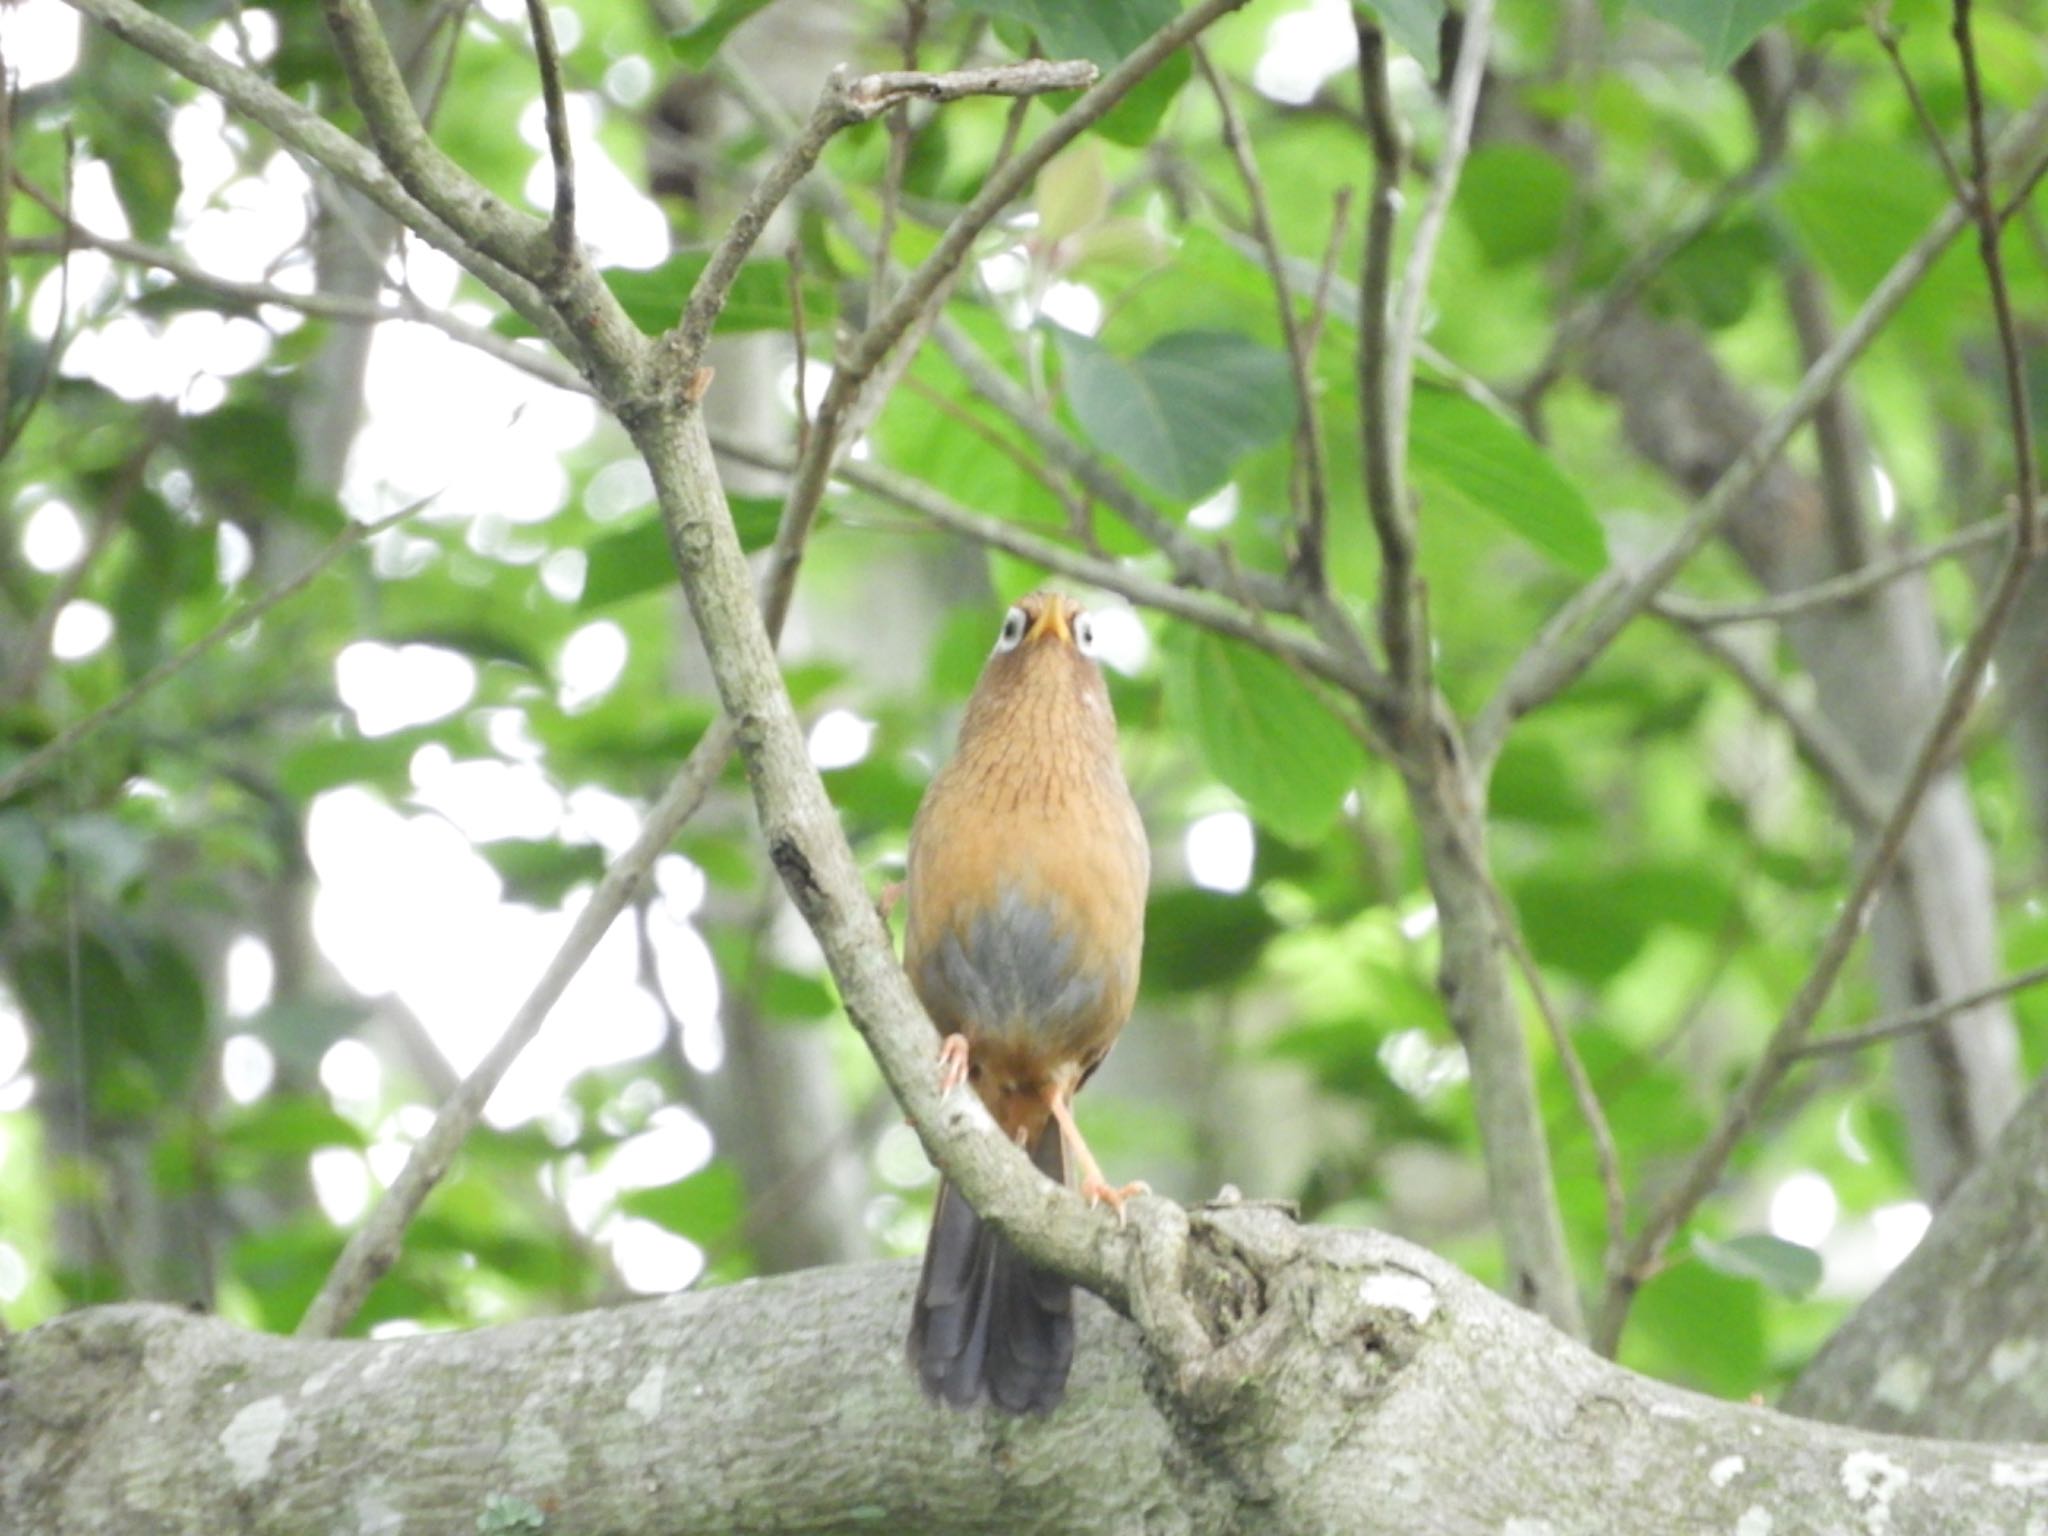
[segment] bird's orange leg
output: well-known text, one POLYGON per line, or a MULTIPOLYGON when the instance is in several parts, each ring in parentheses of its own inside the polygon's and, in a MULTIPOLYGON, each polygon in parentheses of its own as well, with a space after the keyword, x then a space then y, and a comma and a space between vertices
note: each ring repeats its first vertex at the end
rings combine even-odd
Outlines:
POLYGON ((968 1078, 970 1069, 970 1046, 966 1035, 957 1032, 945 1036, 939 1050, 940 1071, 939 1092, 942 1098, 950 1094, 968 1078))
POLYGON ((1139 1181, 1119 1187, 1108 1184, 1073 1118, 1067 1092, 1056 1087, 1047 1097, 1048 1108, 1057 1122, 1069 1157, 1080 1174, 1080 1191, 1090 1204, 1107 1204, 1115 1211, 1120 1225, 1125 1220, 1124 1207, 1126 1200, 1138 1195, 1151 1193, 1149 1185, 1139 1181))

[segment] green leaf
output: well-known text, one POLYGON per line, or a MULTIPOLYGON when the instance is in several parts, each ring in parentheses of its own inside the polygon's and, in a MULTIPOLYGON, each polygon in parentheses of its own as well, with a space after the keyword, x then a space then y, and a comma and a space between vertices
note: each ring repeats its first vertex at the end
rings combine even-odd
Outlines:
POLYGON ((1819 1285, 1823 1271, 1821 1255, 1812 1249, 1763 1232, 1744 1234, 1724 1241, 1696 1235, 1692 1241, 1692 1249, 1701 1262, 1724 1275, 1759 1281, 1772 1290, 1797 1300, 1811 1294, 1819 1285))
POLYGON ((1460 391, 1418 384, 1412 399, 1409 448, 1411 477, 1427 497, 1442 496, 1497 518, 1564 567, 1583 575, 1597 574, 1608 563, 1605 536, 1585 497, 1542 448, 1515 426, 1460 391))
POLYGON ((653 1222, 702 1246, 722 1239, 738 1225, 744 1208, 744 1195, 737 1171, 725 1160, 715 1160, 697 1172, 670 1184, 626 1192, 618 1199, 622 1212, 653 1222))
POLYGON ((1097 0, 963 0, 962 8, 992 16, 1010 18, 1034 29, 1047 56, 1056 59, 1087 58, 1107 72, 1180 12, 1179 0, 1122 0, 1110 5, 1097 0))
POLYGON ((1308 844, 1326 833, 1364 765, 1364 754, 1354 738, 1305 684, 1281 662, 1258 650, 1202 631, 1183 629, 1170 633, 1166 646, 1165 688, 1168 713, 1179 729, 1194 739, 1214 776, 1241 796, 1258 822, 1289 842, 1308 844))
POLYGON ((1645 1284, 1635 1304, 1620 1361, 1625 1366, 1700 1390, 1728 1397, 1742 1397, 1761 1386, 1766 1364, 1762 1287, 1752 1280, 1725 1275, 1696 1261, 1672 1264, 1645 1284))
POLYGON ((1141 148, 1151 143, 1168 108, 1192 75, 1192 64, 1184 49, 1170 55, 1093 126, 1093 131, 1112 142, 1131 148, 1141 148))
POLYGON ((1708 70, 1718 72, 1729 68, 1765 28, 1807 4, 1808 0, 1634 0, 1638 8, 1678 28, 1695 41, 1705 53, 1708 70))
POLYGON ((570 844, 550 839, 503 838, 475 845, 504 882, 506 896, 511 900, 539 907, 556 907, 577 884, 598 882, 605 870, 603 850, 595 844, 570 844))
POLYGON ((1069 404, 1088 438, 1164 494, 1191 504, 1218 488, 1243 456, 1285 436, 1295 423, 1297 406, 1286 357, 1235 332, 1183 331, 1162 337, 1133 359, 1119 359, 1090 338, 1056 328, 1069 404))
POLYGON ((222 1150, 269 1158, 302 1158, 324 1147, 364 1148, 369 1140, 362 1129, 321 1101, 310 1097, 268 1098, 248 1106, 237 1106, 225 1112, 216 1136, 222 1150))
MULTIPOLYGON (((677 585, 676 567, 659 513, 603 535, 586 546, 587 566, 583 589, 576 604, 578 613, 586 613, 650 591, 677 585)), ((770 497, 729 496, 729 502, 743 549, 749 552, 765 547, 774 538, 782 503, 770 497)))
POLYGON ((1499 268, 1539 259, 1557 247, 1571 206, 1571 175, 1558 158, 1530 145, 1501 143, 1482 146, 1471 154, 1460 180, 1455 207, 1462 222, 1472 231, 1488 264, 1499 268))
POLYGON ((1159 894, 1148 903, 1143 984, 1150 991, 1210 994, 1249 971, 1279 926, 1258 897, 1250 893, 1228 894, 1184 887, 1159 894))
POLYGON ((733 30, 769 5, 774 0, 716 0, 699 21, 688 28, 670 35, 669 42, 673 55, 690 69, 700 71, 705 69, 733 30))
POLYGON ((293 502, 298 478, 297 448, 283 411, 250 403, 229 403, 207 414, 191 419, 186 426, 188 451, 206 483, 235 489, 239 496, 273 509, 293 502))
POLYGON ((1359 9, 1375 14, 1391 37, 1415 57, 1429 76, 1434 77, 1440 72, 1439 40, 1441 23, 1445 12, 1445 0, 1364 0, 1359 9))

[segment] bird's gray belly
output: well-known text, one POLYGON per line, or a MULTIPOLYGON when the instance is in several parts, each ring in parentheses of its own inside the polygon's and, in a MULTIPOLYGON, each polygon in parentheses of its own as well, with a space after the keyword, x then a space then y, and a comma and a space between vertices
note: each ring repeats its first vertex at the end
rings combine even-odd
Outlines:
POLYGON ((976 1038, 1056 1035, 1080 1029, 1101 1008, 1107 978, 1083 964, 1078 943, 1053 906, 1006 888, 996 902, 947 934, 923 957, 917 980, 919 992, 933 1012, 976 1038))

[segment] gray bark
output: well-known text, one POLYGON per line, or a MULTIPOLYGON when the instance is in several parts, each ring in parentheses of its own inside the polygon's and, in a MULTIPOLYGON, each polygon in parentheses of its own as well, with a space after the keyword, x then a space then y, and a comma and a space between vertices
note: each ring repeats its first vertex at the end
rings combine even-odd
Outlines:
MULTIPOLYGON (((1902 874, 1878 905, 1869 952, 1883 1012, 1895 1012, 1990 985, 1999 975, 1995 901, 1988 852, 1962 777, 1951 771, 1930 786, 1901 859, 1902 874)), ((1939 694, 1944 656, 1925 578, 1917 574, 1889 584, 1862 602, 1826 607, 1785 624, 1787 640, 1815 682, 1816 705, 1879 787, 1899 782, 1939 694)), ((1712 483, 1756 432, 1758 417, 1694 332, 1634 311, 1613 322, 1589 345, 1588 374, 1594 384, 1623 402, 1625 429, 1639 452, 1679 483, 1698 493, 1712 483)), ((1894 1048, 1894 1083, 1908 1122, 1918 1186, 1930 1200, 1940 1200, 1989 1145, 2019 1094, 2017 1043, 2009 1008, 2001 1001, 1983 1005, 1894 1048)), ((1869 556, 1870 531, 1828 506, 1821 489, 1781 462, 1729 525, 1729 542, 1769 592, 1793 591, 1854 568, 1869 556)))
POLYGON ((2048 1522, 2048 1450, 1888 1438, 1698 1397, 1621 1371, 1426 1253, 1380 1234, 1297 1227, 1269 1207, 1198 1212, 1187 1278, 1215 1347, 1205 1359, 1163 1369, 1131 1324, 1086 1301, 1070 1399, 1049 1418, 1020 1420, 944 1410, 922 1400, 899 1355, 913 1271, 907 1263, 848 1267, 472 1333, 372 1342, 309 1341, 248 1334, 220 1321, 147 1305, 96 1309, 55 1321, 12 1341, 0 1378, 0 1528, 63 1536, 200 1531, 471 1533, 485 1513, 543 1512, 546 1531, 716 1533, 767 1531, 1396 1533, 1583 1533, 1652 1532, 2017 1534, 2048 1522))
POLYGON ((2048 1442, 2048 1311, 2042 1304, 2042 1278, 2048 1274, 2048 1078, 2044 1078, 2021 1106, 1991 1151, 1945 1203, 1920 1245, 1832 1337, 1785 1396, 1784 1407, 1803 1415, 1899 1433, 1987 1436, 2048 1442))

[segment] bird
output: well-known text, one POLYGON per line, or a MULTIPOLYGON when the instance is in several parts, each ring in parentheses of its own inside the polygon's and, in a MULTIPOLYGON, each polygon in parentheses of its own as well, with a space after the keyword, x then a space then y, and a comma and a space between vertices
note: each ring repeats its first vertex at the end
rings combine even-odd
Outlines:
MULTIPOLYGON (((1138 984, 1150 859, 1144 826, 1120 764, 1114 714, 1099 663, 1093 618, 1061 593, 1039 590, 1009 608, 964 714, 954 755, 931 780, 912 823, 906 876, 904 963, 914 990, 943 1037, 938 1051, 942 1093, 969 1082, 999 1127, 1057 1184, 1075 1168, 1084 1198, 1117 1211, 1145 1185, 1109 1185, 1072 1119, 1072 1097, 1102 1063, 1131 1012, 1138 984)), ((942 1179, 907 1338, 910 1361, 928 1397, 965 1409, 985 1394, 996 1409, 1015 1414, 1049 1413, 1063 1397, 1074 1345, 1072 1285, 1031 1263, 942 1179)))

